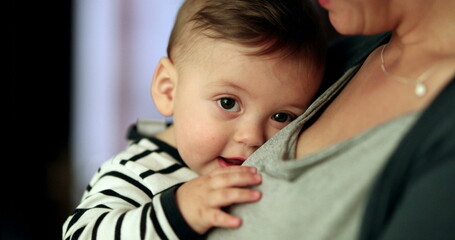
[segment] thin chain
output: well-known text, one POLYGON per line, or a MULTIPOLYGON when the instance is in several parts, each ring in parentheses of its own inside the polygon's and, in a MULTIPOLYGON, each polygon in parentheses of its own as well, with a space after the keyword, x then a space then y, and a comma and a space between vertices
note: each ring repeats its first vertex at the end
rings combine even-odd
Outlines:
POLYGON ((435 65, 423 73, 418 77, 416 79, 412 79, 399 76, 393 74, 387 71, 384 61, 384 51, 387 45, 388 44, 385 44, 382 49, 380 54, 381 60, 381 68, 383 72, 386 76, 390 77, 400 82, 408 84, 412 84, 416 85, 415 90, 415 94, 420 97, 424 96, 427 91, 427 87, 423 83, 424 81, 428 79, 430 75, 436 67, 436 65, 435 65))

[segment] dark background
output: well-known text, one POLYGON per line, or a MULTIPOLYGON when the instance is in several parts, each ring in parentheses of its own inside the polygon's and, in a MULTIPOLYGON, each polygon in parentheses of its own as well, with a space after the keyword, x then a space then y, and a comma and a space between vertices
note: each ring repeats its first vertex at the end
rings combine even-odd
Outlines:
MULTIPOLYGON (((70 171, 69 132, 71 121, 71 84, 73 8, 71 0, 30 1, 25 2, 9 0, 7 11, 6 49, 8 53, 7 76, 6 99, 7 107, 6 116, 7 122, 4 126, 6 134, 2 135, 7 145, 3 150, 1 166, 2 174, 2 201, 1 240, 44 239, 61 239, 61 227, 66 218, 72 211, 70 207, 70 194, 71 178, 70 171)), ((329 24, 325 24, 329 30, 329 39, 334 39, 338 37, 329 24)))
POLYGON ((9 0, 6 14, 8 32, 4 35, 8 41, 5 46, 9 54, 7 70, 9 74, 6 80, 7 102, 7 122, 4 126, 7 134, 3 134, 8 147, 3 147, 2 172, 2 205, 1 240, 40 239, 61 239, 61 226, 69 212, 69 193, 70 179, 68 151, 68 144, 70 120, 71 81, 72 11, 72 0, 31 1, 15 1, 9 0))

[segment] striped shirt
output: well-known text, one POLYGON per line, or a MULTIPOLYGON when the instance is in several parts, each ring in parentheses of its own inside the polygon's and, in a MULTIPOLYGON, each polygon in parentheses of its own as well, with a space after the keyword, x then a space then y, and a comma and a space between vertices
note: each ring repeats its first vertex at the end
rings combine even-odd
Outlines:
POLYGON ((129 139, 133 140, 125 150, 103 164, 94 175, 83 195, 82 199, 72 215, 68 217, 63 226, 63 239, 194 239, 200 237, 187 224, 178 209, 174 196, 175 191, 181 184, 198 176, 195 172, 188 168, 179 155, 177 149, 153 137, 146 137, 138 133, 135 126, 130 130, 129 139))

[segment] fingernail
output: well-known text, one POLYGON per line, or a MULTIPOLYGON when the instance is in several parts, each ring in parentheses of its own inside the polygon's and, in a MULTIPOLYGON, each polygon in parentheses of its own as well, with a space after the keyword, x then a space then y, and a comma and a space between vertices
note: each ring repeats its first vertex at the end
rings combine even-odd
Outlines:
POLYGON ((262 179, 262 176, 259 174, 255 174, 255 179, 259 181, 263 180, 262 179))
POLYGON ((253 198, 255 199, 259 199, 261 196, 261 192, 257 191, 254 191, 253 194, 253 198))

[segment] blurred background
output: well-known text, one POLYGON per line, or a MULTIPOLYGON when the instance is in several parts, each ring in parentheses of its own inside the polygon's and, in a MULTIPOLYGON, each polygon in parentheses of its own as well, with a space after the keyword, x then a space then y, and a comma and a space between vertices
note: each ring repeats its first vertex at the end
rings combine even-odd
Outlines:
MULTIPOLYGON (((67 216, 71 214, 90 178, 100 165, 126 146, 126 133, 129 126, 139 119, 148 118, 162 119, 156 110, 149 94, 149 88, 155 66, 160 58, 166 55, 165 50, 175 15, 182 0, 151 1, 147 0, 59 0, 22 2, 10 0, 8 6, 13 12, 8 19, 6 47, 11 53, 7 68, 10 72, 7 89, 7 118, 4 160, 2 166, 2 205, 1 240, 40 239, 61 239, 61 227, 67 216)), ((330 40, 338 37, 327 24, 330 40)))

